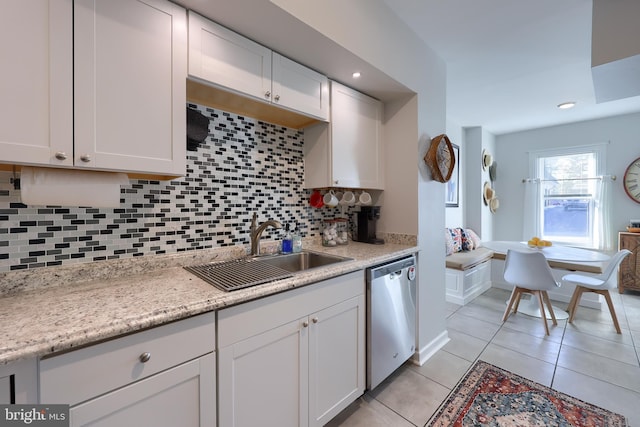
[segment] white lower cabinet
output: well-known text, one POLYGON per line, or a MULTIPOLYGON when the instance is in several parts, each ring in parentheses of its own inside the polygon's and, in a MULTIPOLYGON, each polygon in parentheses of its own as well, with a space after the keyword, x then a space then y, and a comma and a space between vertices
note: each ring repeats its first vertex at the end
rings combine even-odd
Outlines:
POLYGON ((325 424, 364 392, 364 366, 364 362, 359 359, 364 356, 364 348, 358 344, 365 341, 358 336, 364 333, 364 295, 348 300, 311 315, 309 335, 309 426, 321 426, 325 424))
POLYGON ((37 403, 37 359, 27 359, 0 366, 0 404, 28 404, 37 403))
POLYGON ((70 408, 71 426, 118 426, 191 427, 215 425, 214 396, 215 374, 215 357, 213 353, 209 354, 107 394, 70 408))
POLYGON ((269 425, 282 427, 291 426, 322 426, 363 393, 365 385, 365 309, 363 272, 360 271, 220 311, 219 316, 218 371, 219 427, 269 425))
POLYGON ((40 360, 40 403, 47 404, 61 403, 70 405, 70 426, 117 426, 121 425, 181 427, 216 426, 215 314, 211 312, 87 347, 40 360))
POLYGON ((308 383, 307 330, 301 327, 303 320, 298 319, 219 350, 219 388, 220 426, 308 426, 305 414, 299 409, 306 406, 304 390, 308 383))

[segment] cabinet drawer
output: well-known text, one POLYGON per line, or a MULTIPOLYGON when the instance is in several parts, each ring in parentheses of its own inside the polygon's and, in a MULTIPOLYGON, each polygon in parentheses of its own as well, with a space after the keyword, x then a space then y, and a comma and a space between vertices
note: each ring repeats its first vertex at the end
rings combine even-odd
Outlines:
POLYGON ((40 360, 40 403, 76 404, 114 389, 120 387, 213 351, 215 347, 215 313, 211 312, 197 316, 59 355, 40 360), (150 354, 149 360, 142 362, 143 354, 150 354))

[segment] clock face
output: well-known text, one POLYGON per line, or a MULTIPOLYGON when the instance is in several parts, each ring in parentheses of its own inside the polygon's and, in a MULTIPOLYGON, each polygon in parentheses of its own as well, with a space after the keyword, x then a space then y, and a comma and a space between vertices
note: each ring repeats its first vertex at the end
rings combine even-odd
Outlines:
POLYGON ((431 170, 433 179, 443 183, 450 180, 456 161, 453 146, 446 135, 442 134, 432 139, 424 160, 431 170))
POLYGON ((443 177, 447 177, 449 169, 451 165, 452 154, 449 150, 448 146, 444 140, 441 140, 438 148, 436 158, 438 167, 443 177))
POLYGON ((623 182, 625 190, 628 196, 633 200, 638 203, 640 203, 640 158, 636 158, 627 168, 624 175, 623 182))

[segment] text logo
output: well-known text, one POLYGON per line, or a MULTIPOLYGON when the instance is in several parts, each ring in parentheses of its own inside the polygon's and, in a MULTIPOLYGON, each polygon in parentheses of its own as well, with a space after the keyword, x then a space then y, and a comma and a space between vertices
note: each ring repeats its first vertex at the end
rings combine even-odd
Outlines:
POLYGON ((0 405, 0 427, 30 426, 41 427, 69 427, 69 405, 56 404, 54 405, 38 405, 16 404, 10 405, 0 405))

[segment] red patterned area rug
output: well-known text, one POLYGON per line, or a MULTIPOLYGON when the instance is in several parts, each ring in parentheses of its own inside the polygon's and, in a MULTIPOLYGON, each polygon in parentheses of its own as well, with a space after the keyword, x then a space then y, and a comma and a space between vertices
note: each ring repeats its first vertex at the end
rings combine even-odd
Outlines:
POLYGON ((478 361, 459 383, 425 426, 493 426, 497 427, 510 426, 541 426, 610 427, 627 426, 625 417, 567 395, 482 361, 478 361))

